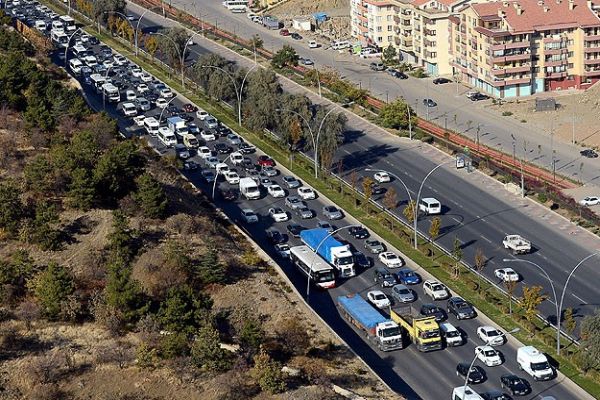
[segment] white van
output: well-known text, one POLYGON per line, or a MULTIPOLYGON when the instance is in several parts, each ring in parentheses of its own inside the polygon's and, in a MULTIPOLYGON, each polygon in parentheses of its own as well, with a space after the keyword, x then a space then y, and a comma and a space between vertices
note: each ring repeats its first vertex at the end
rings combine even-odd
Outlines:
POLYGON ((174 146, 177 144, 177 140, 175 134, 167 127, 160 127, 158 130, 157 137, 165 146, 170 147, 174 146))
POLYGON ((134 103, 129 102, 125 102, 122 106, 122 111, 124 116, 129 117, 135 117, 137 114, 137 108, 134 103))
POLYGON ((159 131, 159 122, 153 117, 149 117, 144 119, 144 127, 146 131, 149 135, 157 135, 159 131))
POLYGON ((440 323, 440 327, 441 335, 444 339, 448 347, 454 347, 459 346, 463 344, 463 340, 462 336, 456 327, 454 327, 451 323, 447 322, 442 322, 444 323, 440 323))
POLYGON ((79 59, 75 58, 70 60, 69 61, 69 66, 71 70, 74 74, 79 74, 81 71, 82 66, 83 68, 83 64, 79 59))
POLYGON ((424 198, 420 200, 419 205, 419 211, 423 212, 428 215, 433 215, 440 214, 441 212, 441 205, 440 203, 437 199, 433 198, 424 198))
POLYGON ((51 30, 56 31, 62 31, 64 34, 64 27, 63 23, 59 20, 54 20, 53 22, 52 20, 51 30))
POLYGON ((36 20, 35 23, 35 28, 43 32, 45 32, 47 29, 47 23, 43 20, 36 20))
POLYGON ((553 369, 550 365, 546 356, 533 346, 525 346, 519 348, 517 351, 517 361, 519 368, 527 373, 534 378, 535 381, 545 380, 549 380, 553 378, 555 374, 553 369))
POLYGON ((451 400, 483 400, 483 398, 476 392, 468 386, 465 387, 461 386, 453 389, 451 400))
POLYGON ((347 41, 336 41, 331 44, 332 49, 337 50, 345 49, 350 47, 350 43, 347 41))
POLYGON ((87 52, 87 48, 82 45, 76 45, 72 47, 72 52, 75 57, 84 57, 88 55, 87 52))

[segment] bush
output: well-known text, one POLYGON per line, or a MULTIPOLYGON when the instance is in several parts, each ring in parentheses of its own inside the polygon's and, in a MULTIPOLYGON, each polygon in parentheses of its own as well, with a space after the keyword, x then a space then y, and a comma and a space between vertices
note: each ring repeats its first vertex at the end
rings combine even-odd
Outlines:
POLYGON ((189 354, 189 348, 187 338, 185 334, 181 333, 174 333, 172 334, 163 336, 160 342, 160 354, 162 358, 166 359, 170 359, 189 354))
POLYGON ((192 361, 197 367, 206 369, 212 371, 225 371, 231 367, 231 360, 227 351, 220 347, 220 339, 218 330, 217 330, 209 324, 206 324, 199 329, 195 340, 191 348, 191 353, 192 361))
POLYGON ((271 394, 281 393, 286 390, 286 385, 283 374, 281 370, 281 365, 275 361, 263 350, 253 358, 255 364, 250 372, 253 378, 255 379, 262 390, 271 394))
POLYGON ((425 143, 432 144, 434 141, 433 137, 429 135, 423 135, 420 140, 425 143))
POLYGON ((538 197, 538 200, 542 203, 546 203, 548 199, 546 194, 544 193, 539 193, 537 197, 538 197))
POLYGON ((512 116, 513 114, 512 112, 508 111, 504 111, 503 113, 502 111, 502 116, 512 116))

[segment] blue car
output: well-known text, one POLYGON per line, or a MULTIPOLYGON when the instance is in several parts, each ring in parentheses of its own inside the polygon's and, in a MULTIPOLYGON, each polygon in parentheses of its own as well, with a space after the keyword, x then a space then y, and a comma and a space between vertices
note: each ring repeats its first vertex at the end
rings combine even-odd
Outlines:
POLYGON ((410 269, 408 268, 404 268, 402 269, 396 273, 396 276, 397 282, 402 284, 409 285, 420 284, 421 280, 420 276, 410 269))

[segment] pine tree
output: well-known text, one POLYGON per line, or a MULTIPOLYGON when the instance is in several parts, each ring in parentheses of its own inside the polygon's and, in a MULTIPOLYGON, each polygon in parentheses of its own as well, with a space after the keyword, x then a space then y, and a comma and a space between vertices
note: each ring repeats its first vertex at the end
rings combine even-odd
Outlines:
POLYGON ((168 200, 160 183, 149 174, 145 173, 136 180, 137 186, 137 192, 133 195, 134 199, 138 204, 143 213, 150 218, 162 218, 165 214, 168 203, 168 200))
POLYGON ((95 184, 89 170, 78 168, 71 173, 71 182, 69 186, 68 196, 69 198, 69 203, 72 207, 84 210, 88 210, 93 206, 96 195, 95 184))
POLYGON ((12 236, 16 234, 21 220, 23 216, 23 206, 20 199, 21 191, 12 181, 4 181, 0 183, 0 238, 5 235, 12 236))
POLYGON ((196 271, 196 276, 202 284, 224 283, 226 278, 226 266, 219 261, 217 250, 213 247, 210 247, 207 252, 200 259, 195 269, 196 271))
POLYGON ((62 301, 66 300, 68 296, 72 294, 74 290, 73 280, 66 269, 54 262, 51 262, 46 269, 39 274, 35 279, 33 283, 33 291, 42 309, 42 313, 50 319, 56 319, 60 312, 60 306, 62 301))
POLYGON ((104 292, 106 304, 118 310, 122 313, 124 320, 130 321, 144 312, 145 306, 140 288, 136 281, 131 278, 131 266, 125 261, 117 256, 108 266, 108 275, 104 292))
POLYGON ((231 359, 229 356, 228 352, 220 347, 220 339, 218 330, 213 327, 212 325, 207 323, 202 326, 198 331, 194 342, 191 348, 191 358, 193 363, 198 367, 217 372, 224 371, 231 367, 231 359))
POLYGON ((251 371, 251 375, 257 382, 262 390, 271 394, 281 393, 286 390, 286 385, 283 374, 281 370, 281 365, 269 356, 264 349, 261 349, 260 353, 255 356, 254 361, 255 364, 251 371))
POLYGON ((113 231, 108 236, 109 244, 109 248, 113 256, 113 257, 120 258, 126 261, 129 261, 133 255, 133 251, 131 247, 133 238, 129 226, 129 221, 126 215, 118 209, 113 212, 113 220, 112 225, 113 231))
POLYGON ((165 329, 172 332, 180 332, 193 333, 204 319, 208 310, 212 307, 212 301, 208 296, 201 292, 197 294, 188 285, 181 287, 175 287, 170 289, 165 299, 161 304, 158 316, 158 320, 165 329))

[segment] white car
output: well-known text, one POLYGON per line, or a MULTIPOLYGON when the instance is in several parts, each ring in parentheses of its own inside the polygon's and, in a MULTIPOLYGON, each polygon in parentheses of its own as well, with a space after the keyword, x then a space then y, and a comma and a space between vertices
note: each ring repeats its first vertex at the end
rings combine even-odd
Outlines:
POLYGON ((267 187, 267 192, 274 198, 281 198, 285 197, 286 194, 283 188, 276 184, 272 184, 267 187))
POLYGON ((140 67, 136 66, 131 69, 131 75, 134 77, 139 78, 143 72, 143 71, 140 67))
POLYGON ((276 222, 283 222, 288 221, 289 217, 286 211, 279 207, 273 207, 268 210, 268 212, 272 219, 276 222))
POLYGON ((240 177, 239 176, 236 171, 229 171, 224 174, 226 181, 230 184, 239 184, 240 177))
POLYGON ((174 94, 170 88, 166 87, 162 89, 161 89, 159 93, 160 96, 166 98, 170 98, 174 96, 174 94))
POLYGON ((229 172, 229 166, 225 163, 221 162, 217 164, 216 164, 215 168, 218 174, 226 175, 224 174, 228 172, 229 172))
POLYGON ((489 367, 501 365, 503 362, 501 355, 501 353, 489 345, 483 346, 477 346, 475 349, 475 353, 478 359, 482 362, 489 367))
POLYGON ((153 80, 153 76, 147 72, 144 71, 141 75, 140 77, 141 81, 147 83, 152 81, 153 80))
POLYGON ((202 121, 206 119, 209 115, 209 113, 204 110, 200 109, 196 111, 196 117, 202 121))
POLYGON ((244 157, 241 153, 237 152, 231 153, 230 158, 230 159, 233 165, 237 165, 242 163, 244 161, 244 157))
POLYGON ((158 108, 164 109, 167 107, 168 103, 169 102, 165 99, 161 97, 159 97, 156 101, 155 103, 158 108))
POLYGON ((140 127, 143 127, 144 125, 144 121, 146 117, 145 115, 141 115, 134 117, 133 120, 136 125, 140 127))
POLYGON ((143 83, 141 83, 136 87, 136 91, 141 94, 143 94, 150 91, 150 90, 147 84, 143 83))
POLYGON ((379 183, 386 183, 391 181, 391 179, 390 175, 386 172, 380 172, 382 171, 374 173, 374 177, 375 181, 379 183))
POLYGON ((439 282, 435 280, 426 280, 423 284, 424 293, 430 297, 434 300, 442 300, 446 299, 450 297, 450 293, 446 286, 439 282))
POLYGON ((208 131, 202 131, 200 134, 201 138, 205 141, 215 141, 216 139, 216 138, 214 134, 208 131))
POLYGON ((312 49, 313 48, 318 48, 319 46, 319 44, 314 40, 309 40, 308 43, 308 47, 312 49))
POLYGON ((389 268, 398 268, 403 266, 404 265, 404 261, 394 253, 389 251, 385 251, 387 252, 383 252, 378 255, 379 260, 386 266, 389 268))
POLYGON ((385 293, 379 290, 372 290, 374 291, 369 291, 367 294, 367 298, 369 302, 370 302, 376 307, 380 309, 384 309, 390 306, 390 301, 388 297, 387 297, 385 293))
POLYGON ((134 103, 129 102, 125 102, 122 106, 122 111, 124 116, 129 117, 135 117, 137 114, 137 108, 134 103))
POLYGON ((311 200, 316 198, 316 194, 313 189, 312 189, 308 187, 301 187, 297 189, 298 196, 302 199, 305 200, 311 200))
POLYGON ((197 153, 199 157, 204 159, 209 157, 212 155, 212 151, 207 147, 206 146, 202 146, 198 148, 197 153))
POLYGON ((251 12, 247 14, 247 18, 251 20, 255 17, 259 15, 256 14, 251 12))
POLYGON ((241 211, 241 215, 245 222, 248 223, 257 223, 259 219, 257 215, 253 210, 249 209, 242 209, 241 211))
POLYGON ((500 279, 505 282, 518 282, 520 278, 518 273, 511 268, 500 268, 502 269, 498 269, 494 270, 494 275, 499 279, 500 279))
POLYGON ((488 345, 493 346, 503 345, 505 342, 505 338, 504 334, 497 329, 491 326, 481 326, 477 328, 477 336, 484 342, 488 345))
POLYGON ((283 258, 290 258, 291 254, 290 248, 289 245, 284 243, 285 244, 276 244, 275 247, 276 252, 283 258))
POLYGON ((134 101, 137 97, 136 92, 130 89, 125 91, 125 97, 127 101, 134 101))
POLYGON ((588 196, 583 199, 579 201, 579 204, 585 206, 592 206, 600 204, 600 197, 594 196, 588 196))

